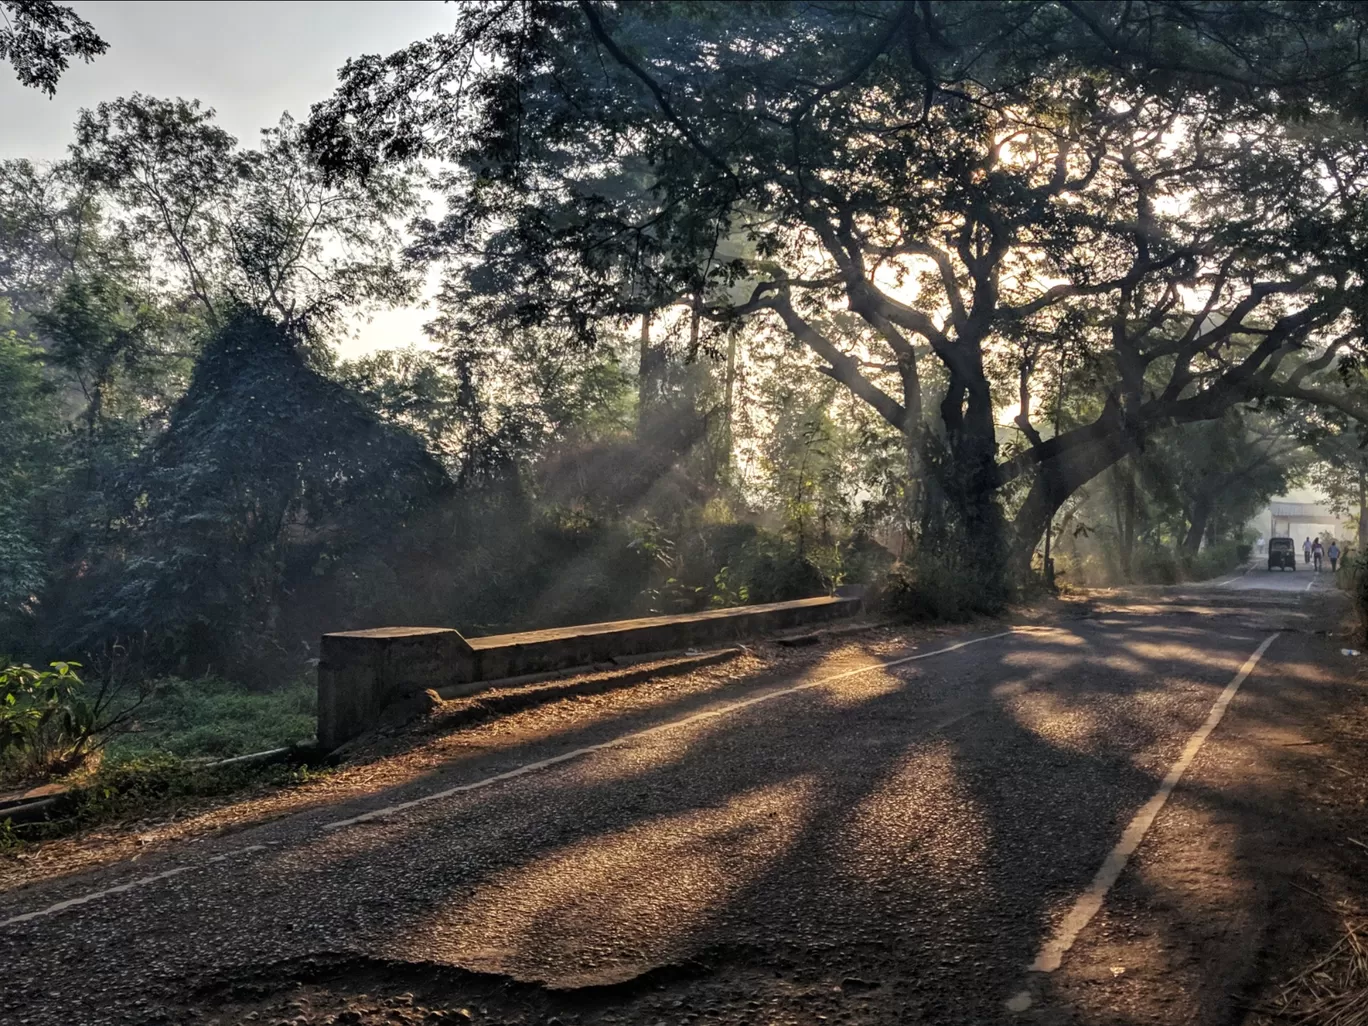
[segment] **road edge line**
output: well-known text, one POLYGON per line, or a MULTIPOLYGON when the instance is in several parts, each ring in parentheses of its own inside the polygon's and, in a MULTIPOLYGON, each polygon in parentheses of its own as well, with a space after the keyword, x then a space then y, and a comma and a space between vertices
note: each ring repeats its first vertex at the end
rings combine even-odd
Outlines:
MULTIPOLYGON (((1184 774, 1218 725, 1242 685, 1281 632, 1275 632, 1265 639, 1247 659, 1213 704, 1205 721, 1191 736, 1179 757, 1171 766, 1156 792, 1132 819, 1086 889, 1078 897, 1067 915, 1054 929, 1026 970, 1031 973, 1049 974, 1059 968, 1065 955, 1102 906, 1109 891, 1126 867, 1184 774)), ((1031 1007, 1030 990, 1023 988, 1006 1002, 1009 1011, 1019 1012, 1031 1007)))
POLYGON ((136 889, 239 856, 266 850, 268 845, 257 844, 219 854, 198 863, 183 865, 100 890, 72 897, 42 909, 16 915, 0 921, 0 927, 20 924, 64 911, 69 908, 85 904, 103 897, 136 889))

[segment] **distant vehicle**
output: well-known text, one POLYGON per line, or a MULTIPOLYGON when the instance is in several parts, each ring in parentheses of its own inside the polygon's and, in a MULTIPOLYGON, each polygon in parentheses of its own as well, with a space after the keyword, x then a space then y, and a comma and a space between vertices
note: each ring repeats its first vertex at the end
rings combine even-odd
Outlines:
POLYGON ((1289 537, 1276 537, 1269 540, 1268 547, 1268 567, 1270 571, 1275 568, 1296 570, 1295 548, 1293 539, 1289 537))

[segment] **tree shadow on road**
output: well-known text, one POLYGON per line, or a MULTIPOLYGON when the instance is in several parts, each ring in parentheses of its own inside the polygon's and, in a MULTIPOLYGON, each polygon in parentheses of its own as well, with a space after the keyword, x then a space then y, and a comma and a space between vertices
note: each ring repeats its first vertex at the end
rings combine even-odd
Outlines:
MULTIPOLYGON (((874 670, 720 716, 661 731, 518 780, 433 801, 398 817, 308 836, 261 857, 250 871, 212 880, 169 901, 162 911, 186 936, 181 960, 220 980, 272 974, 280 991, 298 986, 308 959, 337 951, 387 968, 395 987, 416 987, 396 966, 456 965, 505 982, 482 996, 505 1021, 561 1013, 587 1022, 816 1022, 1152 1022, 1155 1003, 1127 998, 1125 989, 1155 971, 1179 979, 1177 1000, 1209 1022, 1238 966, 1204 966, 1221 946, 1182 916, 1151 917, 1148 969, 1096 973, 1122 909, 1180 908, 1185 887, 1139 857, 1101 917, 1025 1017, 1003 1009, 1043 939, 1096 871, 1133 814, 1148 798, 1254 644, 1252 636, 1200 617, 1121 611, 1114 623, 1068 624, 1056 631, 994 641, 892 670, 874 670), (186 925, 220 914, 232 914, 253 944, 228 951, 186 925)), ((1265 923, 1258 841, 1251 835, 1276 779, 1244 773, 1208 786, 1198 772, 1173 800, 1184 816, 1231 822, 1218 869, 1234 883, 1209 907, 1232 923, 1265 923)), ((1242 724, 1282 723, 1300 710, 1294 693, 1259 692, 1239 707, 1242 724)), ((681 717, 725 695, 682 695, 629 722, 633 729, 681 717)), ((460 1004, 476 983, 432 969, 428 1000, 460 1004)), ((1315 813, 1278 806, 1276 830, 1314 831, 1315 813)), ((600 726, 589 723, 555 735, 561 750, 595 743, 600 726)), ((148 958, 163 939, 135 932, 121 956, 148 958)), ((329 983, 339 1002, 356 992, 345 976, 329 983)), ((815 681, 831 670, 819 660, 807 671, 815 681)), ((394 798, 432 786, 419 781, 394 798)), ((1303 673, 1291 660, 1278 673, 1303 673)))

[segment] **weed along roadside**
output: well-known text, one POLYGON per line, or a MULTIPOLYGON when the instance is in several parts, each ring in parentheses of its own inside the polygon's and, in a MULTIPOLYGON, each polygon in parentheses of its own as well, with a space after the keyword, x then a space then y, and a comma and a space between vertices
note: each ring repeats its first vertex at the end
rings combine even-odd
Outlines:
POLYGON ((214 678, 191 680, 168 678, 151 683, 122 704, 88 699, 79 666, 65 663, 57 689, 37 671, 5 676, 14 700, 6 705, 23 713, 23 735, 11 724, 6 777, 11 784, 0 796, 0 820, 10 847, 22 841, 48 839, 95 826, 147 815, 175 815, 185 807, 262 786, 279 786, 308 778, 313 757, 306 743, 315 732, 314 689, 303 680, 263 693, 214 678), (70 706, 81 708, 82 716, 66 715, 70 706))
POLYGON ((0 824, 4 844, 12 848, 24 843, 50 840, 95 827, 149 820, 173 819, 218 800, 254 790, 286 787, 307 782, 323 770, 315 769, 306 752, 294 757, 258 762, 230 760, 223 763, 200 765, 166 754, 137 757, 100 766, 59 792, 0 809, 0 824))

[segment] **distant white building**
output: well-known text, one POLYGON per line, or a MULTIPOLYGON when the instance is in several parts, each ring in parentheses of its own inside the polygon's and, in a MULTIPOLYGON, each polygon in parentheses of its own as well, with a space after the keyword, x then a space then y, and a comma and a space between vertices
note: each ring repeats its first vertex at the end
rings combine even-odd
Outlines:
POLYGON ((1275 498, 1270 504, 1266 513, 1257 518, 1254 525, 1261 533, 1267 530, 1267 537, 1291 537, 1300 541, 1307 537, 1335 538, 1340 540, 1353 539, 1353 531, 1343 515, 1335 513, 1325 503, 1295 501, 1275 498))

